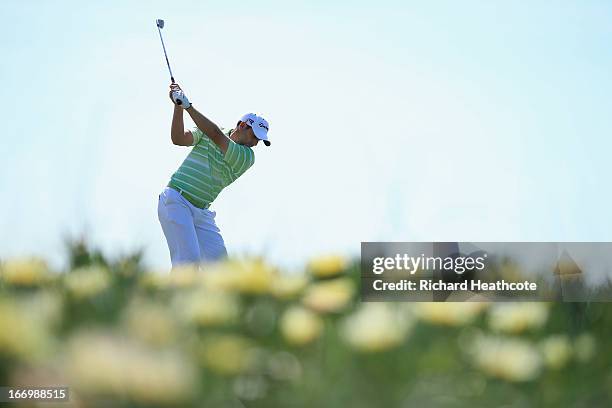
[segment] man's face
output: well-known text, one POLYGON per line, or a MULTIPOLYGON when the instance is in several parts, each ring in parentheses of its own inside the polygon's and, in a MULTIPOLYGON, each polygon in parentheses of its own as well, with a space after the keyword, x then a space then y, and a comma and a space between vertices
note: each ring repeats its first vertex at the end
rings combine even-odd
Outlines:
POLYGON ((255 135, 251 126, 248 125, 244 122, 240 122, 236 130, 237 134, 235 140, 238 143, 249 147, 253 147, 258 144, 259 140, 255 135))

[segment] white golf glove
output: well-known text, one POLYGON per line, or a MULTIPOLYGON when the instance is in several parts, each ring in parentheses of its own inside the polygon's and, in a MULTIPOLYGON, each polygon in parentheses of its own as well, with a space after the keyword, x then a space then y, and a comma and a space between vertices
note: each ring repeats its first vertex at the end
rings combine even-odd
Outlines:
POLYGON ((174 90, 176 91, 172 91, 172 99, 174 103, 180 106, 184 109, 188 109, 191 105, 186 95, 184 94, 182 90, 174 90))

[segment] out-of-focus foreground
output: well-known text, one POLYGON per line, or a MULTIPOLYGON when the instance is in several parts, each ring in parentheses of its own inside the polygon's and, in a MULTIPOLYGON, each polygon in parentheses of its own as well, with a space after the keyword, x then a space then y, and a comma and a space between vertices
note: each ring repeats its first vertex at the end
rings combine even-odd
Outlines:
POLYGON ((65 274, 49 270, 42 259, 4 260, 0 265, 0 386, 70 386, 70 402, 56 406, 113 407, 168 406, 328 407, 417 406, 455 407, 462 406, 612 406, 612 308, 606 303, 360 303, 358 264, 340 256, 325 256, 311 261, 302 271, 281 271, 262 259, 232 260, 208 267, 203 273, 190 268, 155 273, 141 268, 139 253, 112 261, 78 241, 70 246, 71 268, 65 274))

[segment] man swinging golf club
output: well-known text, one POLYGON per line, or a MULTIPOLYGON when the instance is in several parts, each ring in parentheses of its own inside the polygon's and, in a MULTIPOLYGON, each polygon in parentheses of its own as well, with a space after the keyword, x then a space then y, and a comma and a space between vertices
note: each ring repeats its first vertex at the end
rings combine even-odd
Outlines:
POLYGON ((252 149, 261 139, 267 146, 271 145, 267 135, 269 126, 267 121, 256 114, 248 113, 242 116, 234 129, 223 130, 203 115, 192 105, 179 86, 173 82, 170 86, 170 97, 174 104, 174 110, 171 128, 171 140, 176 145, 193 147, 179 168, 172 176, 168 185, 159 196, 158 217, 168 244, 173 267, 184 264, 197 264, 204 262, 219 260, 227 255, 225 244, 215 220, 216 212, 209 209, 210 205, 222 190, 247 171, 254 164, 254 153, 252 149), (183 111, 187 112, 197 127, 192 130, 184 130, 183 111))

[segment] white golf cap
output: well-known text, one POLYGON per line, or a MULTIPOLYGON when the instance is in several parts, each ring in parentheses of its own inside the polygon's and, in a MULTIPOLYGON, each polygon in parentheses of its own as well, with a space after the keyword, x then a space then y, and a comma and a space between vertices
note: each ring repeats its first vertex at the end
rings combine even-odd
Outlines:
POLYGON ((241 121, 247 123, 252 128, 255 135, 258 139, 262 140, 266 146, 270 146, 270 142, 267 135, 269 128, 269 124, 264 118, 253 113, 248 113, 242 116, 241 121))

